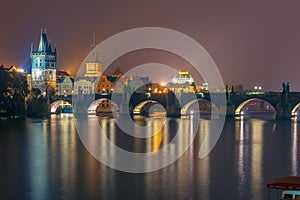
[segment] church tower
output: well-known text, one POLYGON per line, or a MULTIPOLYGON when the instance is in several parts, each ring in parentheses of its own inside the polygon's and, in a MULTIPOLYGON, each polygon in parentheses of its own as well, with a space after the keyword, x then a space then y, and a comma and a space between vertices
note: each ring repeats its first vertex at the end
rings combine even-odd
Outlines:
POLYGON ((100 77, 102 74, 101 69, 102 71, 102 66, 100 62, 98 62, 97 55, 98 54, 96 46, 96 38, 94 33, 93 38, 93 40, 91 48, 91 55, 87 62, 86 63, 86 70, 85 77, 100 77))
POLYGON ((42 29, 39 44, 37 51, 33 51, 33 46, 31 46, 31 50, 30 54, 32 70, 32 88, 39 88, 42 94, 53 95, 55 94, 56 86, 56 55, 57 57, 56 48, 53 51, 51 45, 47 38, 46 32, 47 31, 42 29))

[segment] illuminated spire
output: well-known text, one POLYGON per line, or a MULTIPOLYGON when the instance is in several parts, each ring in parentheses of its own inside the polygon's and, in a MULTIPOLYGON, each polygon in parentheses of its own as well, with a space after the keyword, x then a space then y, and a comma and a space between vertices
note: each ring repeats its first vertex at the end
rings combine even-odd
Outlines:
POLYGON ((96 62, 97 60, 97 55, 98 53, 96 47, 96 35, 97 34, 93 33, 92 43, 91 47, 92 55, 91 61, 96 62))
POLYGON ((93 34, 92 47, 92 51, 96 46, 96 36, 94 32, 93 34))
POLYGON ((39 45, 38 50, 40 52, 46 52, 48 49, 48 43, 46 34, 46 30, 41 29, 41 33, 39 45))

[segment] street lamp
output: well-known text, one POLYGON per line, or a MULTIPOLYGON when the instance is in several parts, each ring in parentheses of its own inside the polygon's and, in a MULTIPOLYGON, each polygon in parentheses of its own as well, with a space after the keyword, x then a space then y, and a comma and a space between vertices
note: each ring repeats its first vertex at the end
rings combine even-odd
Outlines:
POLYGON ((255 93, 256 92, 261 91, 262 90, 262 86, 254 86, 255 93))

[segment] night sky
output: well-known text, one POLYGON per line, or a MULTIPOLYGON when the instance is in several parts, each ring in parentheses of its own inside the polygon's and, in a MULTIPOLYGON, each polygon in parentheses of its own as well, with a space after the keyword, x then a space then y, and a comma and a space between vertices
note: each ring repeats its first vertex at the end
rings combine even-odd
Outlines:
MULTIPOLYGON (((41 28, 47 28, 47 35, 51 38, 52 44, 56 44, 58 55, 58 69, 64 69, 75 74, 78 67, 89 52, 93 33, 95 33, 98 43, 115 34, 128 29, 149 26, 170 28, 182 32, 198 41, 209 53, 217 65, 223 77, 225 83, 230 84, 243 83, 245 88, 252 88, 256 85, 260 85, 266 90, 273 90, 277 91, 281 89, 281 82, 291 82, 291 91, 300 91, 300 22, 299 1, 218 1, 207 1, 159 0, 122 0, 118 1, 108 0, 81 0, 77 1, 71 0, 1 0, 0 7, 0 64, 26 67, 29 62, 30 43, 34 42, 34 47, 37 48, 41 28)), ((152 61, 169 65, 177 70, 189 68, 183 60, 165 52, 153 51, 129 53, 112 64, 111 71, 117 66, 125 70, 132 66, 152 61)))

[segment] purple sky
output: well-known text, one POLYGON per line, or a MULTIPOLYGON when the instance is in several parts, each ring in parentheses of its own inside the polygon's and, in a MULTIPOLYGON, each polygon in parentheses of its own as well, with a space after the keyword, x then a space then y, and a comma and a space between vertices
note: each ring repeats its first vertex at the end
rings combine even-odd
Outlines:
MULTIPOLYGON (((291 90, 300 92, 300 58, 299 54, 300 40, 300 2, 296 1, 242 1, 238 2, 224 1, 200 1, 164 0, 125 0, 116 1, 90 0, 81 1, 67 0, 1 0, 0 23, 1 27, 0 38, 0 64, 22 66, 29 62, 30 43, 34 43, 36 49, 41 28, 46 28, 48 35, 57 46, 58 56, 58 68, 74 73, 90 50, 92 34, 96 33, 98 43, 115 34, 128 29, 149 26, 170 28, 182 32, 198 41, 209 53, 217 65, 223 77, 225 83, 232 84, 243 83, 246 88, 252 88, 256 85, 261 85, 266 90, 280 90, 282 81, 291 82, 291 90)), ((183 69, 185 64, 181 59, 166 53, 162 54, 156 51, 134 52, 122 57, 111 65, 112 70, 117 66, 126 69, 130 66, 134 66, 146 62, 153 62, 166 64, 178 70, 183 69)))

